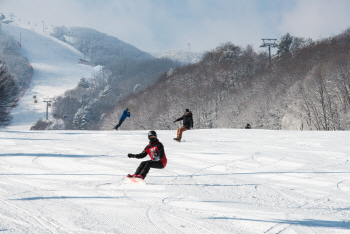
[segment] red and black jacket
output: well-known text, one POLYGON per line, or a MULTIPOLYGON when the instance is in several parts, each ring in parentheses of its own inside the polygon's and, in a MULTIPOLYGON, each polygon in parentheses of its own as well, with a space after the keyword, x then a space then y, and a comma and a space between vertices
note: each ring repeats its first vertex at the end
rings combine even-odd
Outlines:
POLYGON ((154 161, 161 161, 164 167, 167 165, 167 159, 164 151, 164 147, 162 143, 158 141, 152 144, 151 143, 151 142, 147 145, 142 153, 138 154, 135 155, 135 158, 143 158, 147 156, 147 154, 149 155, 153 162, 154 161))

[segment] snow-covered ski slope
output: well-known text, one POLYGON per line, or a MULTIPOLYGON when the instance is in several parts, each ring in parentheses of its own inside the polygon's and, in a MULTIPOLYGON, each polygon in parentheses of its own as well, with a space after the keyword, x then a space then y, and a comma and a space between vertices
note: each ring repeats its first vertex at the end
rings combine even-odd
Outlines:
POLYGON ((45 98, 52 98, 58 95, 63 94, 66 90, 74 88, 77 84, 81 77, 90 77, 94 71, 98 71, 99 67, 93 68, 89 66, 78 64, 78 59, 84 56, 72 47, 64 43, 44 32, 40 32, 41 27, 37 27, 37 30, 27 29, 24 25, 18 24, 14 26, 2 24, 2 30, 6 33, 14 37, 16 40, 21 41, 21 54, 26 57, 34 70, 32 79, 28 89, 23 97, 19 102, 19 106, 12 110, 13 118, 13 123, 11 128, 28 129, 40 118, 45 119, 46 109, 46 103, 43 102, 45 98), (33 96, 36 95, 38 101, 35 105, 33 96))
POLYGON ((140 153, 147 143, 147 131, 48 131, 44 132, 32 131, 0 131, 0 233, 7 233, 153 233, 199 233, 279 233, 283 234, 302 233, 350 233, 350 162, 349 132, 319 132, 211 129, 212 130, 192 130, 184 133, 184 142, 179 143, 172 140, 177 131, 157 131, 158 137, 165 147, 168 163, 164 170, 152 169, 146 179, 147 185, 123 184, 123 177, 129 173, 133 173, 142 160, 127 158, 127 153, 140 153))

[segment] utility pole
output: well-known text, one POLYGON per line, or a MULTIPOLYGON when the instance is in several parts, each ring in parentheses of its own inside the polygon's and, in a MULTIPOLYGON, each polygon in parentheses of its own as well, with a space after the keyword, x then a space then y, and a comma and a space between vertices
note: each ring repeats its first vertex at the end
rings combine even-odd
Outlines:
POLYGON ((82 43, 82 49, 84 57, 84 59, 83 59, 85 62, 85 40, 83 40, 82 43))
POLYGON ((190 52, 190 42, 188 45, 189 49, 190 52))
POLYGON ((44 98, 44 101, 42 102, 46 102, 46 120, 48 120, 48 108, 51 107, 51 98, 44 98))
POLYGON ((22 47, 21 40, 21 32, 20 35, 20 47, 22 47))
POLYGON ((44 21, 42 21, 43 25, 43 32, 45 32, 44 25, 44 21))
POLYGON ((276 41, 278 40, 276 39, 262 39, 263 41, 262 45, 259 47, 268 47, 269 53, 269 63, 271 66, 271 47, 277 47, 276 41))

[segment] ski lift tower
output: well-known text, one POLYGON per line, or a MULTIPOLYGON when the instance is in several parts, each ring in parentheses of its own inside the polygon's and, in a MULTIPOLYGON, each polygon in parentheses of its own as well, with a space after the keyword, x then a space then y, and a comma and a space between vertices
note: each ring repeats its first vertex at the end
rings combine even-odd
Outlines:
POLYGON ((269 64, 271 64, 271 47, 277 47, 277 42, 276 44, 277 39, 262 39, 263 41, 262 45, 259 47, 268 47, 269 51, 269 64))
POLYGON ((51 98, 44 98, 44 101, 42 101, 47 103, 46 106, 46 120, 48 120, 48 108, 51 107, 51 98))

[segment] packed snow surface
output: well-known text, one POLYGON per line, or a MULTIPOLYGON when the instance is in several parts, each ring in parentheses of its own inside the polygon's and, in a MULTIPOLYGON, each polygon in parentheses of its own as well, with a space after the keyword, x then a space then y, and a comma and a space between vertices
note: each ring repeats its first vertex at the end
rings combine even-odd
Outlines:
MULTIPOLYGON (((101 68, 97 67, 93 68, 89 66, 78 64, 78 59, 85 56, 68 44, 64 43, 49 35, 49 32, 44 32, 40 31, 41 27, 28 29, 25 25, 17 24, 14 26, 2 24, 2 30, 7 34, 13 36, 16 40, 21 41, 21 54, 26 57, 33 68, 33 76, 28 89, 23 97, 19 102, 19 106, 12 110, 13 120, 13 125, 18 126, 24 126, 28 130, 39 118, 46 119, 46 104, 44 100, 63 94, 66 90, 74 88, 82 77, 90 78, 92 73, 97 71, 101 68), (34 103, 33 95, 36 95, 38 103, 34 103)), ((49 108, 49 119, 51 116, 51 111, 49 108)))
POLYGON ((350 155, 349 132, 311 132, 217 129, 209 130, 193 130, 185 132, 182 143, 172 141, 177 131, 157 131, 159 140, 163 143, 168 160, 168 166, 162 170, 152 168, 146 179, 146 185, 124 183, 124 176, 135 171, 140 162, 150 158, 136 159, 127 157, 127 153, 140 153, 148 143, 147 131, 4 131, 0 132, 0 233, 7 233, 169 233, 283 233, 350 233, 350 178, 349 163, 350 155))

